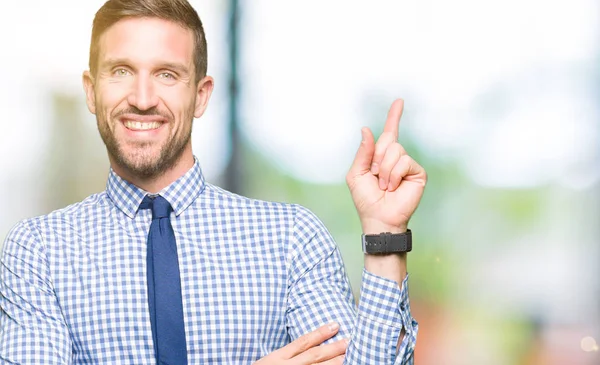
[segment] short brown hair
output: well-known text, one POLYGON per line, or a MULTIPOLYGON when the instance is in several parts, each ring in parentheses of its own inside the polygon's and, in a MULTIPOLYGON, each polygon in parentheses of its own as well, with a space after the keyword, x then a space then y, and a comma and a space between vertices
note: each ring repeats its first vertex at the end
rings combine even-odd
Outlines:
POLYGON ((194 62, 197 82, 205 76, 207 71, 207 48, 205 35, 202 23, 197 13, 187 0, 108 0, 97 12, 94 19, 93 24, 89 58, 89 66, 91 74, 95 74, 98 65, 99 47, 99 40, 102 34, 110 27, 119 21, 126 18, 157 18, 174 22, 193 32, 195 41, 194 58, 194 62))

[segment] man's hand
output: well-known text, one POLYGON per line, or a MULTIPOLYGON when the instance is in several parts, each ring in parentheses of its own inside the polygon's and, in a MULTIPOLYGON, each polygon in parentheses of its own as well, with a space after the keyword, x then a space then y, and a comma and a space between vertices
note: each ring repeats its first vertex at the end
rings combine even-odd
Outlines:
POLYGON ((282 348, 278 349, 267 356, 254 363, 254 365, 309 365, 313 364, 330 365, 341 365, 344 360, 344 354, 346 350, 347 344, 346 340, 342 340, 329 344, 318 346, 324 341, 334 336, 339 331, 339 325, 334 323, 320 327, 314 331, 304 335, 282 348))
POLYGON ((366 127, 362 129, 362 141, 353 163, 346 177, 347 182, 365 234, 378 234, 384 232, 400 233, 406 231, 408 222, 418 205, 423 193, 427 178, 425 170, 408 155, 404 149, 398 142, 398 131, 404 103, 402 99, 398 99, 392 104, 384 127, 384 131, 376 143, 370 129, 366 127))

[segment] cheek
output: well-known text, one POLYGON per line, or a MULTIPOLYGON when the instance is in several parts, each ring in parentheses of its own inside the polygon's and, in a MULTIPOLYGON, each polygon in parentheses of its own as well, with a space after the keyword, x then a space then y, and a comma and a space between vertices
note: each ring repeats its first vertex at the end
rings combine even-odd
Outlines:
POLYGON ((195 102, 194 98, 189 96, 189 94, 184 95, 178 94, 175 98, 170 95, 161 97, 165 106, 168 110, 175 118, 179 124, 184 125, 191 124, 191 120, 194 116, 195 102))
POLYGON ((126 88, 122 85, 107 85, 102 88, 100 92, 96 94, 96 107, 100 112, 106 116, 110 116, 114 111, 127 107, 127 95, 126 88))

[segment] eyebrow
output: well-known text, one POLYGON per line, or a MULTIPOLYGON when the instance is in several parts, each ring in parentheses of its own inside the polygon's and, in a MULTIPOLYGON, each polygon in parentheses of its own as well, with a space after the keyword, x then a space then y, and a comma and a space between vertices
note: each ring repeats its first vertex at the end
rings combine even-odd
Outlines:
POLYGON ((181 75, 182 75, 186 76, 190 74, 189 68, 184 65, 184 64, 173 62, 165 62, 167 63, 162 63, 160 69, 164 68, 173 70, 181 75))
MULTIPOLYGON (((159 64, 158 69, 168 69, 172 70, 181 75, 186 76, 190 75, 190 71, 188 67, 181 63, 175 62, 163 62, 159 64)), ((111 58, 103 61, 103 69, 109 69, 119 65, 130 65, 132 64, 131 60, 124 58, 111 58)))

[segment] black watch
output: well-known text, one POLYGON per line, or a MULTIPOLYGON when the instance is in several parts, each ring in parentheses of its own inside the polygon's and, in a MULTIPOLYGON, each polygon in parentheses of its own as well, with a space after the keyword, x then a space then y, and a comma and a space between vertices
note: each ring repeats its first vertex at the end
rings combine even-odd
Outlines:
POLYGON ((412 234, 409 228, 406 232, 398 234, 394 234, 387 232, 371 235, 362 234, 362 242, 363 252, 367 254, 378 254, 397 253, 410 252, 412 249, 412 234))

